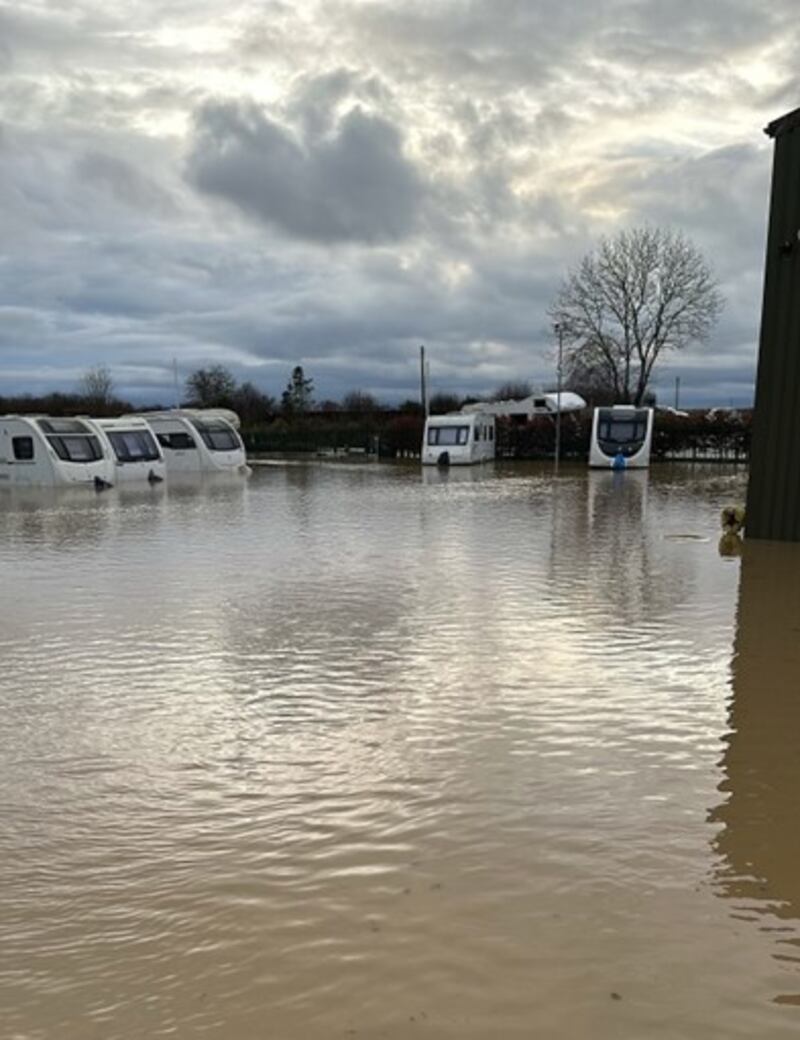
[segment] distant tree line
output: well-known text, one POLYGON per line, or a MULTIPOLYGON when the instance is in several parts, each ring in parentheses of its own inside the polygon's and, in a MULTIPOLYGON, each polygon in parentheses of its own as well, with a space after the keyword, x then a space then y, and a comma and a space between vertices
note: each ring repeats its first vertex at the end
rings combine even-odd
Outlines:
MULTIPOLYGON (((377 445, 384 455, 416 454, 420 447, 424 423, 423 407, 418 400, 406 400, 394 408, 384 405, 370 392, 354 388, 340 400, 315 401, 314 384, 301 365, 294 366, 279 400, 248 381, 238 382, 232 372, 221 364, 194 370, 186 380, 182 404, 189 407, 231 409, 239 415, 249 451, 311 451, 352 447, 373 451, 377 445)), ((655 457, 746 457, 749 450, 751 412, 716 409, 681 415, 658 412, 652 449, 655 457)), ((110 371, 100 364, 81 375, 75 392, 0 397, 0 413, 85 414, 105 416, 135 411, 133 403, 118 397, 110 371)), ((583 458, 588 450, 592 406, 619 402, 620 391, 594 362, 597 356, 585 340, 573 343, 567 359, 567 379, 563 383, 586 398, 589 409, 562 417, 562 451, 565 457, 583 458)), ((678 267, 712 311, 719 303, 697 257, 681 241, 644 238, 625 240, 609 251, 602 263, 609 264, 616 258, 625 274, 625 250, 643 251, 653 263, 663 249, 676 250, 678 267), (622 261, 614 249, 622 249, 622 261)), ((540 416, 526 422, 498 420, 497 452, 503 457, 550 458, 554 450, 554 425, 550 416, 540 416)), ((429 409, 432 415, 455 411, 480 399, 440 391, 430 398, 429 409)), ((529 382, 512 380, 497 387, 486 400, 522 400, 534 392, 529 382)), ((627 395, 647 404, 656 403, 640 370, 636 378, 636 391, 627 395)), ((561 302, 582 298, 573 279, 561 302)), ((581 277, 599 277, 594 267, 583 265, 581 277)), ((642 336, 649 320, 642 317, 636 336, 642 336)), ((647 303, 650 283, 646 278, 642 292, 647 303)), ((624 379, 633 378, 634 364, 632 359, 624 379)), ((665 341, 655 351, 679 346, 665 341)), ((567 323, 567 310, 562 308, 558 317, 567 323)), ((691 326, 698 336, 707 325, 691 326)))
MULTIPOLYGON (((313 380, 300 365, 294 367, 279 400, 257 388, 250 382, 238 383, 230 370, 221 364, 192 372, 186 380, 185 404, 192 407, 210 408, 219 407, 232 409, 238 413, 244 427, 281 420, 291 423, 304 422, 339 413, 364 416, 393 412, 408 414, 422 414, 422 404, 415 400, 405 400, 395 407, 385 405, 368 391, 357 389, 347 392, 340 401, 328 399, 316 402, 313 380)), ((434 414, 458 411, 466 404, 477 402, 480 398, 439 391, 429 399, 429 411, 434 414)), ((484 399, 491 400, 523 399, 534 392, 529 382, 517 381, 504 383, 484 399)))
MULTIPOLYGON (((659 227, 645 226, 622 231, 613 237, 602 239, 563 280, 549 311, 559 345, 564 387, 578 393, 591 405, 622 403, 655 404, 650 388, 655 368, 664 354, 706 342, 724 303, 711 269, 695 246, 679 232, 659 227)), ((354 388, 339 401, 315 401, 313 380, 296 364, 278 400, 249 381, 238 382, 229 369, 219 364, 194 370, 186 380, 184 404, 202 408, 224 407, 238 412, 244 428, 279 422, 299 426, 335 413, 372 418, 389 411, 368 391, 354 388)), ((9 412, 88 413, 103 416, 133 410, 131 403, 118 397, 109 369, 100 364, 83 374, 74 393, 0 397, 0 410, 9 412)), ((430 411, 434 414, 457 410, 474 399, 440 391, 429 400, 430 411)), ((515 381, 499 386, 489 399, 520 399, 531 395, 530 383, 515 381)), ((392 411, 406 415, 421 414, 420 401, 408 400, 392 411)))
POLYGON ((119 397, 114 390, 113 380, 109 371, 105 366, 98 366, 85 372, 79 380, 76 391, 72 393, 52 392, 41 395, 24 394, 18 395, 0 395, 0 414, 45 414, 54 416, 77 415, 82 414, 103 417, 124 414, 135 410, 132 403, 119 397))

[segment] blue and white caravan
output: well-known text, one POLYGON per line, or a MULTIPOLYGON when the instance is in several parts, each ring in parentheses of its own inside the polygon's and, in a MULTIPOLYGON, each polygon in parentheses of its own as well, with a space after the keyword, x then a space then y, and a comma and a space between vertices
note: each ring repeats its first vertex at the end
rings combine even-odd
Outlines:
POLYGON ((651 450, 654 409, 629 405, 615 405, 611 407, 601 407, 594 409, 589 460, 590 467, 619 469, 636 468, 645 468, 649 466, 651 450))

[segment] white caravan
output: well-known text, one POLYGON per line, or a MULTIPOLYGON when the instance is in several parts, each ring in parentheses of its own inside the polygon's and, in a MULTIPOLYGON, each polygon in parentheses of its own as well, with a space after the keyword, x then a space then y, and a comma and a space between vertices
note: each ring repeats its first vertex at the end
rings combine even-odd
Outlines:
POLYGON ((211 473, 234 472, 249 473, 243 442, 231 421, 222 411, 208 410, 177 409, 163 412, 145 413, 141 415, 156 436, 164 456, 168 473, 211 473))
POLYGON ((153 432, 143 418, 131 415, 113 418, 97 418, 85 420, 96 432, 104 446, 106 455, 112 460, 113 469, 112 484, 139 480, 157 484, 165 479, 166 465, 163 453, 153 432))
POLYGON ((636 468, 648 468, 650 460, 654 410, 627 405, 595 408, 593 418, 589 462, 590 467, 619 469, 636 468))
POLYGON ((501 400, 464 405, 462 412, 482 411, 498 417, 529 421, 538 416, 545 415, 555 416, 559 411, 563 414, 578 411, 586 407, 586 401, 578 394, 568 391, 535 394, 519 400, 501 400))
POLYGON ((455 465, 470 464, 495 459, 495 416, 482 412, 460 412, 428 417, 425 424, 422 449, 422 463, 426 465, 455 465))
POLYGON ((0 418, 0 486, 50 487, 83 485, 101 487, 112 485, 114 479, 113 464, 100 438, 88 420, 76 417, 64 418, 10 415, 0 418))

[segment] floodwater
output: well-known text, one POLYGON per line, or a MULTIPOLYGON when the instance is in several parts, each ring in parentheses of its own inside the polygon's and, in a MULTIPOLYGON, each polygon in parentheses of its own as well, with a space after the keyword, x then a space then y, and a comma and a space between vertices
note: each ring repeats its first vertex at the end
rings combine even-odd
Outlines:
POLYGON ((548 468, 492 466, 447 474, 391 465, 318 464, 259 467, 250 480, 114 492, 0 494, 0 1036, 5 1040, 128 1040, 158 1037, 293 1040, 380 1038, 599 1040, 786 1038, 800 1035, 800 546, 719 544, 719 509, 743 500, 743 475, 717 468, 661 468, 646 474, 593 473, 568 467, 555 484, 548 468))

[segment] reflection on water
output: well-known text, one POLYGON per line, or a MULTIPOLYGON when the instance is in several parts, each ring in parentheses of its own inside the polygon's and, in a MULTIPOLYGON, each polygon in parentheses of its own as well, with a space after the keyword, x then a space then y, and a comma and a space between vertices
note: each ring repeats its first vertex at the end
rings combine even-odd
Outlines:
POLYGON ((443 467, 437 466, 424 466, 421 470, 422 482, 426 485, 441 485, 479 483, 494 478, 496 474, 496 462, 488 461, 477 465, 459 465, 443 467))
POLYGON ((584 467, 490 466, 441 474, 412 466, 319 464, 260 467, 248 482, 188 484, 80 497, 0 498, 0 791, 0 1002, 3 1036, 71 1040, 180 1036, 314 1040, 348 1036, 450 1040, 540 1036, 555 1039, 794 1037, 798 1010, 773 998, 800 990, 798 965, 774 959, 775 940, 795 937, 790 805, 768 793, 790 777, 790 708, 781 704, 783 727, 738 717, 749 698, 771 703, 775 693, 749 690, 741 668, 763 639, 748 640, 747 591, 761 564, 745 558, 733 721, 723 763, 739 562, 717 553, 719 508, 741 496, 741 476, 716 469, 591 474, 584 467), (791 929, 776 936, 739 919, 743 915, 791 929), (730 791, 710 822, 723 772, 730 791))
POLYGON ((800 546, 753 542, 746 545, 742 564, 730 707, 730 732, 726 737, 722 766, 725 777, 720 786, 726 799, 711 817, 723 826, 714 844, 721 857, 719 871, 720 889, 739 919, 751 922, 775 940, 776 958, 786 966, 784 983, 793 990, 776 998, 781 1002, 800 1004, 800 729, 800 546))

